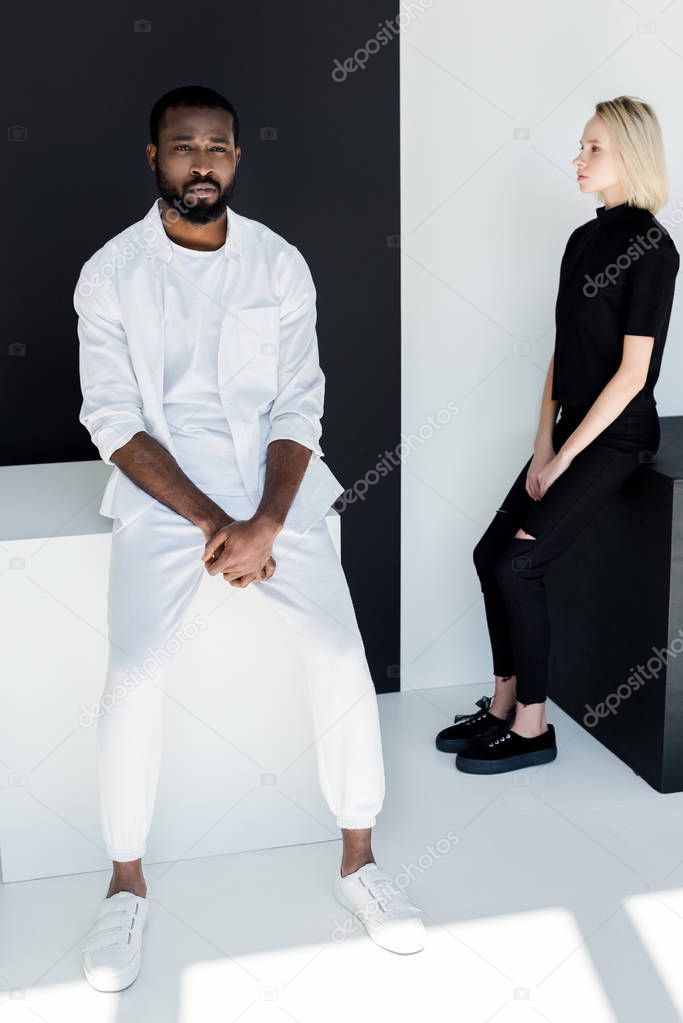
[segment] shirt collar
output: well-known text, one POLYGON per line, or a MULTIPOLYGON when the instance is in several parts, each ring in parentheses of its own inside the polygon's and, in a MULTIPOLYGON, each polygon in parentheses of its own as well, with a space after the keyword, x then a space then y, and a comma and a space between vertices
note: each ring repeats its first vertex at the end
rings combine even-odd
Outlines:
MULTIPOLYGON (((161 199, 157 198, 145 217, 143 235, 146 254, 151 258, 156 255, 168 262, 172 259, 172 246, 164 227, 161 217, 161 199)), ((228 221, 228 228, 223 250, 226 260, 231 259, 240 260, 243 249, 244 233, 241 229, 240 218, 226 203, 226 209, 228 221)))
POLYGON ((596 212, 597 222, 604 228, 610 228, 620 224, 639 213, 646 212, 641 208, 624 202, 608 208, 604 205, 596 208, 596 212))

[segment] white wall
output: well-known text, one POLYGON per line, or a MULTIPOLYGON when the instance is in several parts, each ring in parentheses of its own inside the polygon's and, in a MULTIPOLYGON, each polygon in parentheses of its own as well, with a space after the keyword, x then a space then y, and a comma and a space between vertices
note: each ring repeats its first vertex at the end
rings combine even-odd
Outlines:
MULTIPOLYGON (((544 378, 554 343, 554 308, 561 255, 572 228, 595 216, 596 198, 579 194, 571 161, 578 151, 578 140, 597 100, 628 93, 652 103, 663 125, 670 176, 670 200, 658 216, 666 224, 683 255, 683 136, 680 124, 683 95, 683 3, 674 3, 657 16, 657 7, 596 0, 569 3, 495 0, 479 3, 423 0, 424 10, 413 4, 401 34, 402 284, 402 429, 405 436, 424 427, 402 460, 402 689, 480 683, 489 692, 493 676, 482 598, 472 561, 473 549, 532 450, 544 378)), ((656 394, 660 415, 683 414, 683 277, 680 281, 656 394)))

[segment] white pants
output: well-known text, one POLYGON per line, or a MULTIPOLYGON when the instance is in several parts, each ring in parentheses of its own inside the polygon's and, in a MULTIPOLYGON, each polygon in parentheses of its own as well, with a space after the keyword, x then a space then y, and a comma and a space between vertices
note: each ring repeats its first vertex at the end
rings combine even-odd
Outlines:
MULTIPOLYGON (((101 826, 107 854, 112 860, 127 861, 141 858, 146 851, 161 762, 164 697, 158 672, 153 682, 139 684, 122 699, 111 699, 112 690, 134 664, 142 664, 150 648, 164 644, 184 617, 205 570, 201 557, 206 543, 201 529, 156 501, 143 514, 112 534, 108 605, 109 655, 105 689, 109 711, 97 718, 97 750, 101 826)), ((284 527, 272 545, 277 569, 270 579, 249 584, 267 600, 271 600, 296 640, 306 672, 315 736, 320 788, 340 828, 372 828, 383 802, 385 785, 377 700, 345 575, 324 519, 302 536, 284 527)), ((251 508, 242 497, 211 496, 235 519, 250 518, 251 508)), ((230 586, 220 575, 214 578, 215 586, 230 586)))

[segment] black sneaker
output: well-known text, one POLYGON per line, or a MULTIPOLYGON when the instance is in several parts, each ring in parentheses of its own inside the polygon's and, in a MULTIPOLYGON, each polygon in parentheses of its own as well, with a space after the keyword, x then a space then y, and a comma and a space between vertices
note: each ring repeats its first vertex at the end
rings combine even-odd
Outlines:
POLYGON ((457 753, 465 749, 473 743, 494 738, 507 729, 514 716, 514 706, 504 720, 492 715, 488 710, 492 702, 491 697, 483 697, 475 704, 483 709, 471 715, 456 715, 455 723, 439 732, 435 741, 438 750, 448 753, 457 753))
POLYGON ((554 727, 550 723, 546 732, 536 737, 526 738, 509 729, 494 739, 472 745, 456 757, 456 767, 461 771, 474 774, 492 774, 506 772, 547 763, 555 759, 557 755, 557 750, 554 727))

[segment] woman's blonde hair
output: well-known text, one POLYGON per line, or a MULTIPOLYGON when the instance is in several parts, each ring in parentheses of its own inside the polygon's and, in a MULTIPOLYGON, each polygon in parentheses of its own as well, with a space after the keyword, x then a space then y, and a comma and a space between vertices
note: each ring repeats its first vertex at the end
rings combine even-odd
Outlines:
MULTIPOLYGON (((620 177, 627 194, 627 203, 656 213, 668 199, 668 180, 661 127, 651 106, 639 98, 630 96, 620 96, 611 100, 601 101, 596 104, 595 113, 601 117, 606 125, 615 148, 615 155, 620 177)), ((599 200, 605 202, 603 193, 597 192, 599 200)))

